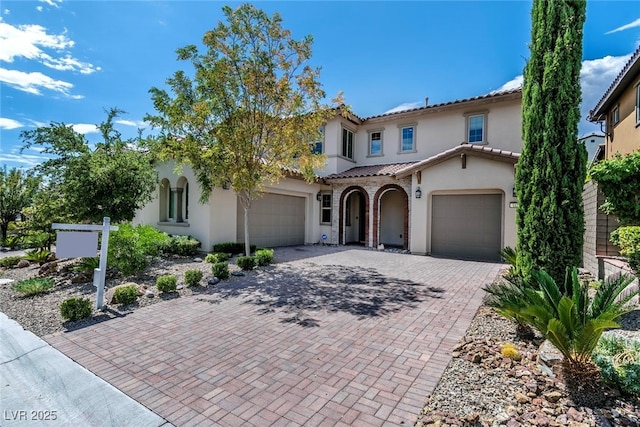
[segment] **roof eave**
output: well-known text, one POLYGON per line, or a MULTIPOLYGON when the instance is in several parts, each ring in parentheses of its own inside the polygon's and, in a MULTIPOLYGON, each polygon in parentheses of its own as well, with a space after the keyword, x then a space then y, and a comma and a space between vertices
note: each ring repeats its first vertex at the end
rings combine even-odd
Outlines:
POLYGON ((629 86, 640 73, 640 46, 634 53, 627 64, 623 68, 619 75, 615 79, 594 108, 589 113, 587 119, 592 122, 602 121, 603 117, 619 97, 629 86))

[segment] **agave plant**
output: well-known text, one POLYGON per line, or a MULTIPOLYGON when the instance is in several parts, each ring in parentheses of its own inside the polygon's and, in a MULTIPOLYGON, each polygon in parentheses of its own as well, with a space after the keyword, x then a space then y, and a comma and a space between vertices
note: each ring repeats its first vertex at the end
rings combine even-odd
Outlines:
POLYGON ((508 273, 509 277, 517 277, 521 276, 521 272, 517 265, 517 254, 516 250, 511 247, 507 246, 499 252, 500 257, 506 261, 510 266, 508 273))
POLYGON ((589 297, 589 286, 580 282, 575 267, 568 276, 564 286, 567 292, 562 292, 560 288, 548 274, 542 271, 534 271, 529 279, 518 280, 508 279, 502 283, 497 283, 485 288, 490 295, 486 303, 506 317, 529 324, 547 338, 563 355, 567 364, 575 369, 589 365, 592 354, 602 333, 607 329, 620 327, 616 321, 620 316, 629 311, 626 304, 639 293, 640 288, 624 292, 633 280, 632 276, 620 276, 607 281, 600 286, 593 298, 589 297))

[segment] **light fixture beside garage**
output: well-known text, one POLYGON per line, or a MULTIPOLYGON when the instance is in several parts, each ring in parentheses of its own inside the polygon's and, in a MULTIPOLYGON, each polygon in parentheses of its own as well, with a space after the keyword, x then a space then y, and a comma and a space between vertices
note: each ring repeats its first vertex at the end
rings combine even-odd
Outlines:
POLYGON ((417 187, 415 191, 415 195, 416 199, 420 199, 422 196, 422 192, 420 188, 421 187, 417 187))
POLYGON ((321 191, 320 193, 319 191, 316 195, 316 197, 317 201, 321 201, 322 197, 321 191))

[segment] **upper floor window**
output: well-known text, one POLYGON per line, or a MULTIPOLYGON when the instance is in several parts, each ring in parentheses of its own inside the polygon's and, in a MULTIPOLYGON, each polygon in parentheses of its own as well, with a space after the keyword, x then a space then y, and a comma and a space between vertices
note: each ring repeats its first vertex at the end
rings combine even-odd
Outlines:
POLYGON ((312 146, 312 153, 315 154, 322 154, 324 151, 324 126, 321 126, 319 130, 320 135, 319 140, 313 143, 312 146))
POLYGON ((478 115, 472 115, 467 117, 468 123, 468 138, 467 142, 471 144, 477 143, 481 143, 485 142, 485 114, 480 114, 478 115))
POLYGON ((636 121, 636 125, 640 124, 640 84, 638 84, 635 89, 635 95, 636 93, 635 101, 636 121))
POLYGON ((369 134, 369 156, 379 156, 383 155, 382 146, 382 131, 371 131, 369 134))
POLYGON ((411 152, 415 151, 415 125, 404 125, 400 127, 400 152, 411 152))
POLYGON ((332 195, 329 193, 321 193, 321 216, 320 220, 321 224, 331 224, 332 202, 332 195))
POLYGON ((613 109, 611 113, 611 117, 612 125, 616 125, 619 121, 619 107, 617 104, 613 109))
POLYGON ((354 134, 350 129, 342 128, 342 151, 341 153, 343 157, 353 160, 354 159, 353 150, 354 134))

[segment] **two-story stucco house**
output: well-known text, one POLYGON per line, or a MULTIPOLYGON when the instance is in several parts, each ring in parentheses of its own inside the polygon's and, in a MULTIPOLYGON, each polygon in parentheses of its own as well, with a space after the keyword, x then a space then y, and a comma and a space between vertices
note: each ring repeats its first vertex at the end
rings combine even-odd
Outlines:
MULTIPOLYGON (((610 159, 618 155, 627 155, 636 151, 640 150, 640 46, 632 55, 621 71, 605 92, 595 107, 590 111, 588 120, 599 123, 605 134, 604 141, 604 159, 610 159)), ((583 250, 583 263, 585 267, 602 279, 615 269, 611 265, 618 264, 615 259, 619 254, 618 248, 610 242, 610 233, 620 225, 615 217, 608 216, 598 209, 604 202, 604 196, 593 182, 588 182, 585 186, 583 196, 585 211, 585 234, 583 250)))
MULTIPOLYGON (((324 125, 323 138, 314 147, 326 155, 327 162, 312 185, 292 174, 277 184, 266 187, 263 197, 253 202, 250 214, 250 236, 252 243, 262 246, 326 243, 331 244, 361 244, 371 247, 382 245, 409 249, 412 253, 499 260, 498 251, 505 246, 515 246, 516 239, 514 182, 515 168, 522 147, 521 130, 521 91, 517 89, 470 98, 365 118, 337 116, 324 125)), ((161 181, 156 199, 137 214, 136 222, 153 225, 172 234, 190 234, 202 241, 204 249, 209 249, 213 243, 243 240, 242 211, 233 191, 217 188, 212 191, 207 204, 197 204, 199 192, 193 173, 186 166, 180 175, 173 173, 173 164, 164 164, 158 168, 161 181)))

